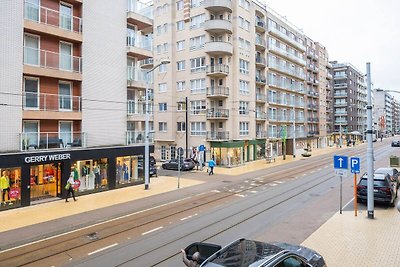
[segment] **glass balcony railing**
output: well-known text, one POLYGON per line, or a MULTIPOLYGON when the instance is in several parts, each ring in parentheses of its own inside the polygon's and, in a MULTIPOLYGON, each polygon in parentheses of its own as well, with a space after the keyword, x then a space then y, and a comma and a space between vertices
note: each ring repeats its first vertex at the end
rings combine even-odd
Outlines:
POLYGON ((23 92, 23 110, 51 111, 76 112, 82 112, 81 96, 62 95, 42 93, 23 92))
POLYGON ((130 47, 135 47, 143 49, 150 51, 153 51, 152 41, 153 41, 152 37, 142 35, 134 31, 128 30, 127 35, 127 46, 130 47))
POLYGON ((144 16, 150 19, 153 19, 153 6, 148 4, 149 3, 144 3, 140 1, 136 0, 127 0, 127 11, 129 12, 133 12, 144 16))
POLYGON ((80 147, 86 147, 86 133, 82 132, 74 132, 23 132, 19 134, 20 143, 20 147, 21 151, 41 149, 55 149, 59 148, 80 147))

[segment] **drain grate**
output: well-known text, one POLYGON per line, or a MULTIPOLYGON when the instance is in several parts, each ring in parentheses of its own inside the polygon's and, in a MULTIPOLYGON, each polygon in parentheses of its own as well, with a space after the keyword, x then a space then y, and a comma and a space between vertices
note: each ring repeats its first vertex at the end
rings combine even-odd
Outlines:
POLYGON ((88 239, 93 240, 97 240, 98 239, 97 232, 95 232, 87 235, 88 239))

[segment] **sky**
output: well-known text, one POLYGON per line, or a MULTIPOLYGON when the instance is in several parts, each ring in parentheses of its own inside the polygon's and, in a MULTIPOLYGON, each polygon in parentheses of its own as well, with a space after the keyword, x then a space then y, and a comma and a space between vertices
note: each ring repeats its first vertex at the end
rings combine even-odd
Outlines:
POLYGON ((319 0, 265 0, 266 4, 282 16, 286 17, 290 22, 302 30, 305 35, 327 47, 330 61, 349 62, 365 75, 367 62, 371 62, 371 77, 374 88, 398 91, 399 93, 391 93, 395 98, 400 100, 400 1, 396 0, 337 0, 333 1, 319 0))

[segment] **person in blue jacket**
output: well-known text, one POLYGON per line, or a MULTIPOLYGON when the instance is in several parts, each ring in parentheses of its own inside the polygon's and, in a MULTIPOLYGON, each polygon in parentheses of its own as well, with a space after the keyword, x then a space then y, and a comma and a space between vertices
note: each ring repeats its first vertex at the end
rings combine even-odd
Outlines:
POLYGON ((216 164, 214 160, 214 156, 208 161, 209 173, 207 174, 212 175, 215 173, 213 172, 215 165, 216 167, 216 164))

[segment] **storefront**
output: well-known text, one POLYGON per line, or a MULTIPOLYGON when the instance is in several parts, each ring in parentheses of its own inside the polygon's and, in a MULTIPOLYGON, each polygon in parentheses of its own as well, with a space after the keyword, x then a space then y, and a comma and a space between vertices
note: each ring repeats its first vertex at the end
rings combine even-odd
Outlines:
MULTIPOLYGON (((44 201, 48 199, 65 198, 65 192, 64 188, 71 173, 76 183, 76 188, 77 195, 92 193, 137 184, 142 184, 144 181, 144 174, 140 159, 144 154, 144 146, 131 146, 129 147, 120 147, 70 150, 45 151, 37 153, 33 152, 0 155, 0 185, 2 189, 0 210, 22 206, 26 206, 44 201)), ((150 145, 150 151, 153 152, 154 147, 150 145)))

